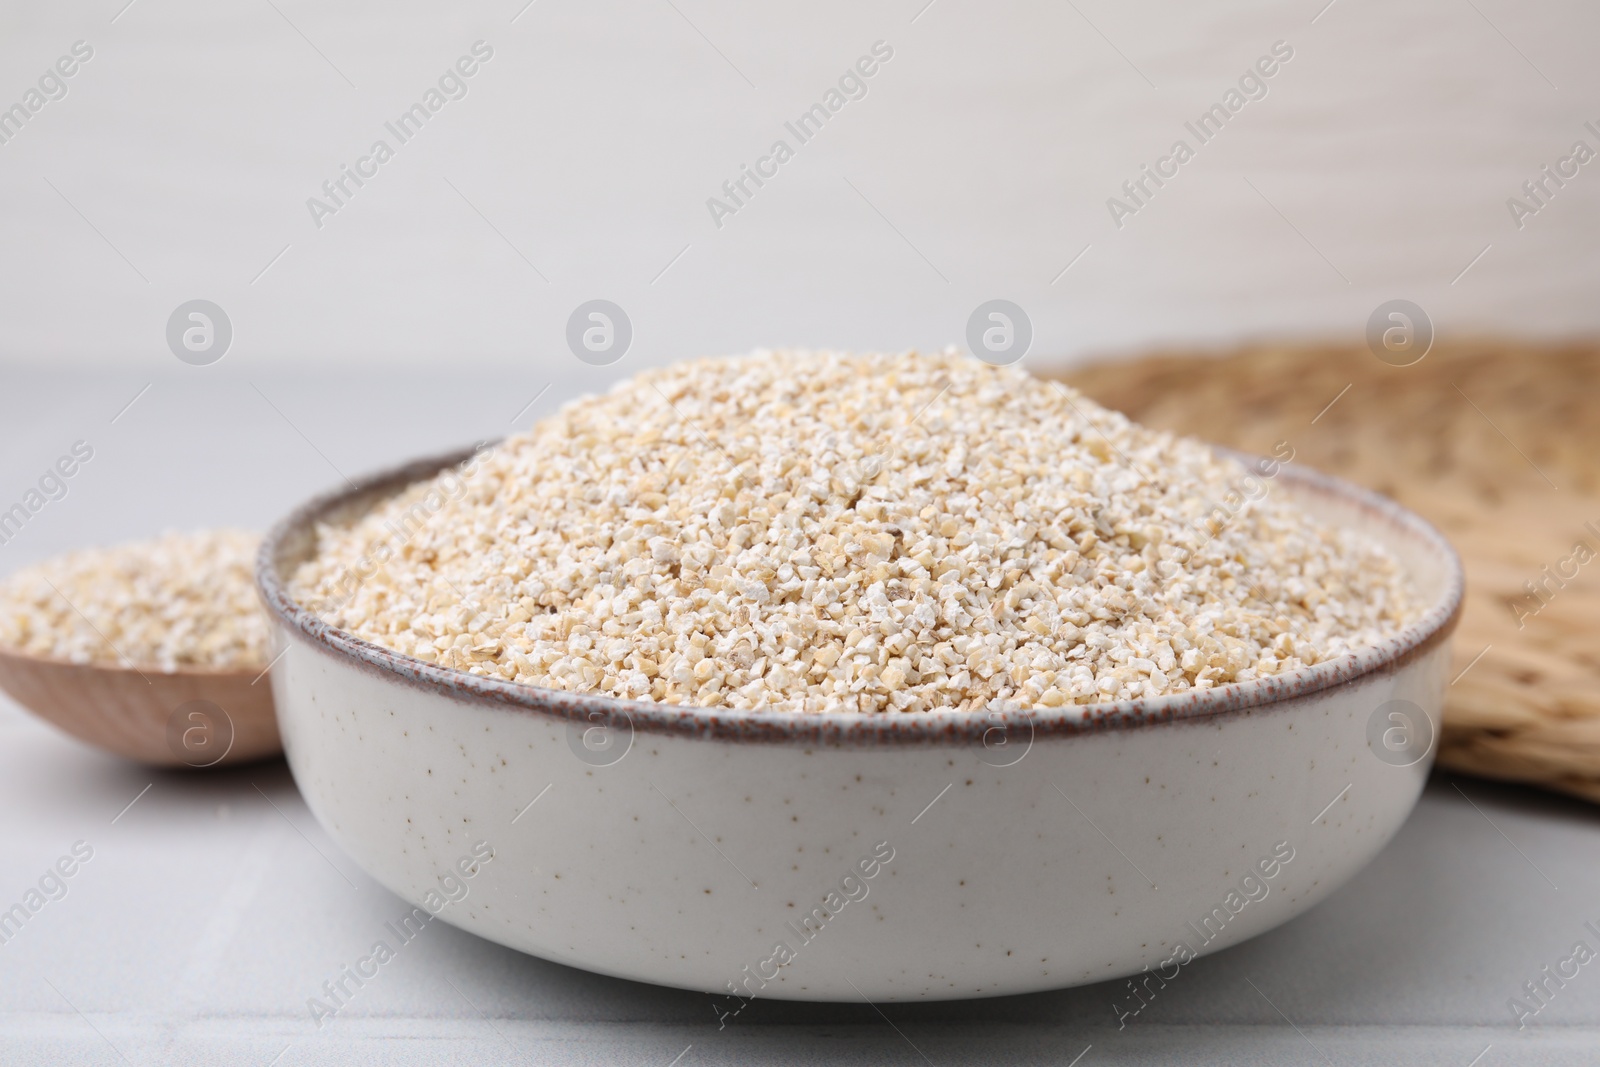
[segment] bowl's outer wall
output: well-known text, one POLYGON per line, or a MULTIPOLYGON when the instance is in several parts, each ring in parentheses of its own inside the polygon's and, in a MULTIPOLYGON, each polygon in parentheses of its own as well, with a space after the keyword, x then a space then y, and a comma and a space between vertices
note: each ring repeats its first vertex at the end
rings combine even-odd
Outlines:
POLYGON ((1196 952, 1214 951, 1284 922, 1332 892, 1380 851, 1415 804, 1432 758, 1401 768, 1379 760, 1367 744, 1368 721, 1383 702, 1400 697, 1427 709, 1436 736, 1450 648, 1441 640, 1411 660, 1339 687, 1241 712, 1079 736, 1012 738, 1009 750, 936 743, 842 747, 736 743, 640 731, 617 762, 590 766, 573 749, 577 727, 551 715, 455 699, 340 656, 280 623, 272 679, 285 746, 297 783, 317 818, 366 871, 416 905, 482 841, 495 850, 459 901, 443 907, 443 920, 504 945, 595 971, 684 988, 779 998, 904 1000, 1007 994, 1093 982, 1160 966, 1182 941, 1196 952), (894 857, 806 942, 793 929, 882 841, 894 857), (1294 850, 1259 898, 1228 915, 1229 894, 1273 850, 1294 850), (1202 919, 1220 906, 1229 920, 1208 944, 1202 919), (768 981, 775 947, 781 941, 795 956, 768 981))
POLYGON ((226 766, 276 756, 282 751, 269 684, 252 684, 261 677, 259 671, 182 671, 167 673, 156 670, 63 662, 0 651, 0 688, 34 715, 86 743, 125 758, 160 767, 226 766), (171 722, 178 709, 193 701, 204 701, 224 713, 229 724, 225 735, 218 729, 205 735, 225 751, 216 758, 208 748, 185 749, 174 744, 171 722))

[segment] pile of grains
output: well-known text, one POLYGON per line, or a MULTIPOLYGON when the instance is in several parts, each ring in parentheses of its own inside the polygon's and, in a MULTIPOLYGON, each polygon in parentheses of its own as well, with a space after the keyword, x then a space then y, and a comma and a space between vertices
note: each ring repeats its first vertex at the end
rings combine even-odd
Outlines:
POLYGON ((270 631, 254 590, 253 565, 259 539, 253 534, 228 529, 168 534, 149 541, 74 552, 19 571, 0 584, 0 647, 32 655, 84 664, 133 666, 169 672, 185 669, 259 669, 266 665, 270 631))
POLYGON ((694 361, 640 374, 601 396, 583 398, 458 469, 404 491, 348 525, 319 528, 318 555, 298 568, 290 591, 326 621, 393 650, 465 672, 547 687, 680 704, 795 711, 911 712, 1017 705, 1053 707, 1156 695, 1258 678, 1349 653, 1395 632, 1420 612, 1395 560, 1374 542, 1315 521, 1274 490, 1236 509, 1248 470, 1195 441, 1145 429, 1067 388, 959 355, 760 352, 743 358, 694 361))

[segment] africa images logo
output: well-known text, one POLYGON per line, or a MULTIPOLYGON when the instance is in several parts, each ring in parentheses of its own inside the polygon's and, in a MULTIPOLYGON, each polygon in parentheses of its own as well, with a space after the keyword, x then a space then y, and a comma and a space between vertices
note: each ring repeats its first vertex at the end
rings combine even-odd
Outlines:
POLYGON ((481 39, 471 44, 470 55, 462 55, 440 75, 435 86, 428 87, 421 97, 392 121, 385 122, 384 127, 395 143, 380 137, 371 144, 368 153, 357 158, 354 165, 341 164, 339 175, 322 183, 323 198, 307 197, 306 205, 315 228, 321 230, 325 217, 336 215, 365 184, 379 174, 380 167, 394 158, 398 148, 415 138, 429 121, 451 101, 463 99, 469 92, 469 81, 494 55, 493 47, 481 39))

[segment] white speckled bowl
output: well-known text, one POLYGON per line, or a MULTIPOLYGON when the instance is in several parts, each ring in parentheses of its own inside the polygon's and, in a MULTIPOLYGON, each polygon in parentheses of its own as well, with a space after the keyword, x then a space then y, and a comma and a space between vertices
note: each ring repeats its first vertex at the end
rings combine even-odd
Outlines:
MULTIPOLYGON (((1188 958, 1253 937, 1308 909, 1353 875, 1385 845, 1412 808, 1429 769, 1463 580, 1458 557, 1433 527, 1381 497, 1311 471, 1283 469, 1275 484, 1329 520, 1369 531, 1398 554, 1432 605, 1421 621, 1378 648, 1281 677, 1152 700, 976 717, 747 714, 611 700, 490 680, 418 662, 324 625, 285 594, 285 575, 313 549, 313 523, 357 511, 466 454, 413 464, 297 510, 264 543, 258 577, 282 654, 271 675, 285 747, 296 781, 316 817, 367 872, 403 898, 470 932, 529 953, 606 974, 722 994, 810 1000, 917 1000, 1011 994, 1092 982, 1151 969, 1171 980, 1188 958)), ((741 1000, 713 1002, 733 1014, 741 1000)))

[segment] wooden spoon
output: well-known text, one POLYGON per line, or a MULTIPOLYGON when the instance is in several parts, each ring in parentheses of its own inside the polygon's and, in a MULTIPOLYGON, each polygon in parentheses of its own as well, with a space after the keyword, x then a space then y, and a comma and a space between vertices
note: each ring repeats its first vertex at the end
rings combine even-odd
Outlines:
POLYGON ((274 756, 282 751, 268 679, 260 668, 220 670, 190 669, 167 674, 158 669, 71 663, 0 648, 0 688, 36 715, 85 742, 127 758, 154 765, 204 767, 239 763, 274 756))

